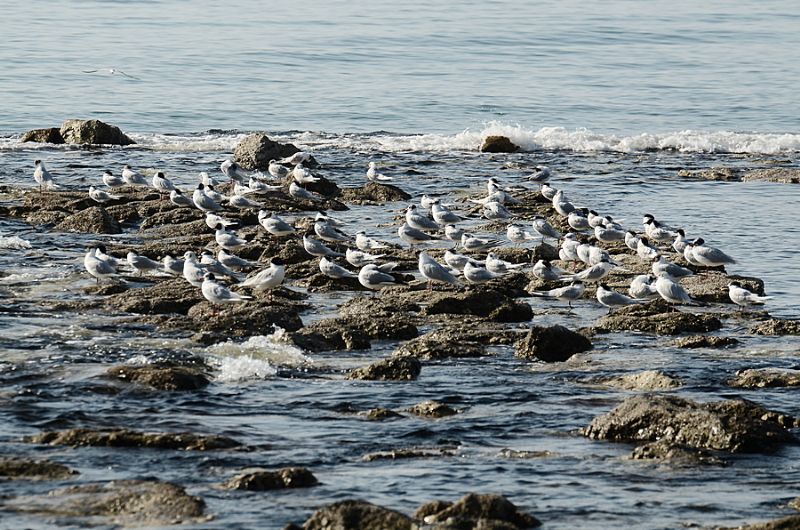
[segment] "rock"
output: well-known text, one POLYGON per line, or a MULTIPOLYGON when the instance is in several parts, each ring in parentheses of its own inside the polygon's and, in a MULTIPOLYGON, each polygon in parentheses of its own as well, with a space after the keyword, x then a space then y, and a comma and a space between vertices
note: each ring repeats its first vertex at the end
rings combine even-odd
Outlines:
POLYGON ((146 433, 119 428, 115 429, 91 429, 78 428, 61 431, 49 431, 36 435, 23 438, 25 442, 38 444, 53 445, 63 445, 75 447, 91 446, 110 447, 140 447, 166 449, 189 450, 203 451, 235 448, 242 445, 238 442, 228 437, 211 435, 209 436, 190 433, 146 433))
MULTIPOLYGON (((730 530, 800 530, 800 515, 792 515, 785 517, 761 523, 756 523, 737 527, 730 530)), ((726 530, 722 528, 719 530, 726 530)))
POLYGON ((659 371, 653 370, 644 371, 613 377, 596 379, 592 381, 604 385, 627 390, 645 391, 666 390, 673 389, 681 386, 681 382, 674 378, 659 371))
POLYGON ((530 321, 534 316, 529 304, 515 300, 503 293, 495 289, 483 287, 479 287, 462 292, 431 293, 427 297, 429 301, 422 311, 422 315, 451 314, 465 314, 478 316, 499 322, 521 322, 530 321))
POLYGON ((65 143, 59 128, 53 127, 51 128, 35 129, 27 131, 21 138, 20 142, 35 142, 40 143, 61 144, 65 143))
POLYGON ((545 450, 540 451, 518 450, 508 448, 504 448, 497 453, 499 457, 510 459, 531 459, 546 458, 554 456, 556 453, 545 450))
POLYGON ((725 348, 737 345, 741 342, 733 337, 724 337, 703 335, 680 338, 676 341, 675 345, 680 348, 684 348, 688 349, 695 348, 725 348))
POLYGON ((312 326, 303 328, 296 332, 291 334, 291 338, 295 345, 310 352, 368 350, 371 346, 369 336, 364 332, 360 330, 355 330, 341 329, 334 326, 312 326))
POLYGON ((458 358, 479 357, 486 354, 485 345, 471 339, 459 330, 455 328, 447 328, 431 332, 411 340, 401 345, 392 355, 398 357, 408 356, 420 360, 438 360, 448 358, 458 358))
POLYGON ((424 505, 414 513, 425 514, 423 521, 428 524, 439 523, 447 523, 442 529, 450 529, 481 530, 485 528, 508 528, 515 529, 534 528, 540 526, 541 522, 533 516, 518 509, 515 505, 502 495, 469 493, 451 505, 441 504, 441 501, 436 501, 436 505, 424 505), (444 506, 443 510, 436 512, 432 511, 436 507, 444 506), (504 526, 498 526, 497 522, 508 523, 504 526))
POLYGON ((716 316, 708 314, 694 314, 676 310, 662 300, 657 300, 647 304, 623 307, 614 311, 600 319, 593 328, 595 332, 628 331, 636 331, 666 335, 674 335, 686 332, 706 332, 720 329, 722 325, 720 321, 716 316))
MULTIPOLYGON (((336 183, 319 174, 315 174, 318 180, 314 182, 302 185, 309 191, 330 199, 341 194, 341 190, 336 183)), ((338 209, 328 205, 323 208, 320 204, 315 204, 313 208, 305 208, 308 209, 322 209, 347 210, 349 208, 339 201, 330 200, 329 202, 341 205, 338 209)), ((291 174, 284 179, 284 184, 288 187, 293 178, 291 174)), ((305 200, 301 202, 308 204, 310 201, 305 200)))
POLYGON ((737 371, 736 376, 728 381, 728 385, 735 388, 747 388, 752 389, 763 388, 786 387, 795 387, 800 386, 800 370, 795 370, 772 368, 767 368, 763 369, 749 369, 737 371))
POLYGON ((117 127, 112 125, 107 124, 99 120, 86 120, 72 119, 64 122, 61 126, 60 133, 65 143, 70 144, 96 144, 119 145, 130 145, 135 143, 117 127))
POLYGON ((92 206, 67 217, 53 228, 58 231, 106 234, 117 234, 123 232, 117 222, 103 207, 97 206, 92 206))
POLYGON ((48 480, 61 480, 69 478, 78 473, 63 465, 44 459, 38 460, 20 457, 0 457, 0 479, 48 480))
MULTIPOLYGON (((234 161, 247 170, 267 170, 271 160, 277 160, 288 157, 300 151, 301 150, 291 143, 282 144, 272 140, 264 134, 260 133, 255 133, 249 135, 240 141, 236 146, 234 150, 234 161)), ((318 167, 318 163, 312 158, 303 165, 310 168, 318 167)))
POLYGON ((298 346, 311 351, 370 349, 369 339, 386 340, 405 340, 413 338, 419 335, 417 329, 410 317, 402 313, 382 313, 356 312, 354 308, 342 316, 315 322, 292 335, 292 339, 298 346))
POLYGON ((741 177, 740 173, 736 168, 722 167, 717 167, 708 169, 695 171, 687 170, 680 170, 677 176, 717 181, 740 181, 741 177))
POLYGON ((412 357, 394 357, 379 361, 370 365, 356 369, 347 374, 346 379, 351 379, 381 381, 398 381, 415 380, 419 376, 421 369, 421 365, 419 361, 412 357))
POLYGON ((451 446, 446 446, 442 447, 427 447, 405 448, 395 449, 387 451, 381 451, 367 454, 362 457, 362 461, 369 462, 383 460, 414 459, 419 458, 432 458, 456 456, 457 452, 457 447, 451 446))
POLYGON ((762 322, 750 328, 750 333, 758 335, 800 335, 800 321, 796 320, 771 319, 764 322, 762 322))
POLYGON ((273 332, 273 326, 277 326, 289 331, 296 331, 302 327, 302 322, 298 314, 298 306, 291 304, 282 304, 266 305, 254 302, 250 302, 231 304, 218 308, 205 301, 191 307, 187 314, 192 319, 196 331, 217 333, 226 340, 232 337, 245 337, 255 335, 267 335, 273 332), (241 325, 245 321, 247 325, 241 325))
POLYGON ((435 500, 424 504, 417 509, 413 514, 413 518, 417 520, 423 521, 428 517, 440 512, 452 506, 453 502, 439 500, 435 500))
POLYGON ((315 511, 303 526, 303 530, 364 530, 368 529, 383 530, 417 530, 417 525, 408 517, 396 511, 381 507, 362 500, 345 500, 324 506, 315 511))
POLYGON ((575 354, 592 349, 592 342, 585 336, 559 325, 549 326, 550 327, 531 326, 525 338, 519 341, 516 345, 515 356, 529 360, 540 360, 546 362, 561 362, 565 361, 575 354))
POLYGON ((495 153, 512 153, 519 150, 519 146, 515 145, 508 137, 502 136, 488 136, 483 140, 479 149, 480 152, 495 153))
POLYGON ((428 400, 406 409, 406 411, 415 415, 430 418, 441 418, 456 415, 458 411, 444 404, 432 400, 428 400))
POLYGON ((730 300, 728 285, 731 281, 737 281, 745 288, 760 295, 764 295, 764 284, 762 280, 756 278, 733 275, 729 276, 720 271, 708 270, 696 274, 682 279, 681 284, 687 291, 692 298, 699 301, 713 303, 725 303, 730 304, 734 303, 730 300))
POLYGON ((209 384, 209 380, 202 370, 196 367, 165 364, 151 364, 149 365, 123 365, 110 368, 106 371, 106 375, 116 379, 148 386, 160 390, 174 391, 179 390, 197 390, 203 388, 209 384))
POLYGON ((382 204, 389 202, 405 201, 411 199, 412 196, 398 187, 390 184, 381 184, 373 182, 369 182, 363 186, 355 188, 342 188, 340 198, 344 201, 359 204, 382 204))
POLYGON ((174 484, 152 480, 119 480, 103 483, 76 485, 51 491, 45 495, 20 497, 5 503, 4 508, 20 512, 45 515, 49 518, 88 518, 85 522, 88 526, 96 526, 98 517, 108 518, 107 523, 117 526, 132 527, 157 527, 188 522, 199 522, 204 510, 204 503, 201 498, 188 495, 183 488, 174 484))
POLYGON ((259 470, 248 471, 231 478, 222 485, 223 488, 228 489, 256 491, 263 491, 280 489, 299 488, 305 488, 314 486, 318 484, 318 480, 308 469, 300 467, 291 467, 289 468, 283 468, 275 471, 259 470))
POLYGON ((746 400, 729 400, 702 404, 674 396, 659 396, 637 395, 627 399, 610 412, 596 418, 582 432, 588 438, 624 442, 658 441, 683 444, 697 448, 741 453, 773 451, 785 444, 796 440, 784 427, 794 423, 794 419, 772 412, 746 400))
POLYGON ((187 314, 190 308, 202 302, 204 299, 199 289, 192 286, 184 278, 176 278, 158 282, 152 286, 128 290, 121 293, 109 296, 105 301, 106 307, 113 310, 130 313, 147 314, 187 314))
POLYGON ((707 465, 724 465, 725 462, 708 451, 683 444, 674 443, 662 441, 656 441, 639 446, 634 449, 630 457, 632 460, 659 460, 673 465, 684 466, 707 465))
POLYGON ((371 409, 361 414, 368 420, 375 421, 381 421, 387 419, 402 417, 402 415, 390 409, 382 408, 377 408, 371 409))
POLYGON ((759 169, 745 172, 742 178, 742 182, 761 181, 780 183, 800 183, 800 169, 794 168, 771 168, 767 169, 759 169))

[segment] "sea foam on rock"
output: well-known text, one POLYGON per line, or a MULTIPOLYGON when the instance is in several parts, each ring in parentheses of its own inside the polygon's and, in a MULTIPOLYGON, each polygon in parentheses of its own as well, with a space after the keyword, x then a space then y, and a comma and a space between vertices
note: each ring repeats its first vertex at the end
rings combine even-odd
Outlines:
POLYGON ((479 148, 480 152, 495 153, 512 153, 518 151, 520 147, 515 144, 506 136, 487 136, 482 142, 479 148))

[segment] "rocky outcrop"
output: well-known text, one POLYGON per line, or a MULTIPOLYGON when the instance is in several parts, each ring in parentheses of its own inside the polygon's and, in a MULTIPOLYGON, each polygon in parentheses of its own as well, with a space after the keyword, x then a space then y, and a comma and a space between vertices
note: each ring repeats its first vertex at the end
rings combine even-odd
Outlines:
POLYGON ((618 309, 603 317, 592 327, 595 332, 630 331, 637 331, 665 335, 675 335, 686 332, 706 332, 720 329, 722 325, 720 321, 716 316, 704 313, 697 314, 676 310, 660 299, 645 305, 628 306, 618 309))
POLYGON ((405 201, 411 199, 411 195, 396 186, 388 184, 382 184, 373 182, 369 182, 363 186, 355 188, 342 188, 341 191, 340 199, 346 202, 365 205, 366 204, 383 204, 389 202, 405 201))
POLYGON ((283 468, 275 471, 261 470, 251 470, 235 476, 222 484, 222 488, 227 489, 257 491, 264 491, 281 489, 302 488, 312 487, 318 484, 318 480, 308 469, 300 467, 292 467, 288 468, 283 468))
MULTIPOLYGON (((282 144, 271 139, 263 133, 255 133, 249 135, 240 141, 236 146, 234 150, 234 161, 247 170, 268 170, 270 160, 278 160, 289 157, 301 150, 291 143, 282 144)), ((309 161, 305 162, 304 166, 312 168, 319 166, 313 156, 309 161)))
POLYGON ((668 390, 680 387, 682 383, 677 379, 672 377, 659 371, 653 370, 639 372, 613 377, 595 379, 592 382, 625 390, 644 391, 668 390))
POLYGON ((716 336, 700 335, 698 336, 693 336, 680 338, 675 343, 676 346, 680 348, 690 349, 697 348, 725 348, 734 346, 740 344, 739 340, 732 337, 724 337, 716 336))
POLYGON ((280 304, 268 305, 252 302, 229 304, 220 308, 206 302, 202 302, 191 307, 186 315, 192 319, 194 330, 202 332, 210 332, 219 335, 221 339, 227 340, 233 337, 245 337, 255 335, 269 335, 272 331, 274 325, 289 331, 295 331, 301 328, 303 324, 298 314, 298 306, 291 304, 280 304))
POLYGON ((421 371, 421 364, 417 359, 410 357, 393 357, 376 362, 367 366, 356 369, 347 374, 346 379, 381 381, 405 381, 417 379, 421 371))
POLYGON ((370 347, 369 340, 405 340, 417 337, 418 331, 411 317, 399 312, 372 312, 364 310, 358 310, 357 306, 350 305, 348 310, 344 311, 341 316, 312 323, 293 335, 294 342, 300 347, 314 351, 366 349, 370 347))
POLYGON ((506 136, 487 136, 483 140, 479 149, 480 152, 493 153, 512 153, 518 151, 520 147, 515 144, 506 136))
POLYGON ((575 354, 592 349, 592 342, 585 336, 559 325, 549 326, 550 327, 531 326, 527 335, 516 344, 515 356, 529 360, 540 360, 546 362, 561 362, 565 361, 575 354))
POLYGON ((28 142, 46 143, 55 144, 65 144, 64 139, 61 134, 60 128, 52 127, 53 128, 33 129, 24 133, 20 141, 21 143, 28 142))
POLYGON ((781 518, 761 523, 755 523, 736 527, 735 529, 726 529, 722 528, 719 530, 800 530, 800 515, 792 515, 781 518))
POLYGON ((796 320, 771 319, 764 322, 759 323, 750 328, 750 333, 758 335, 800 335, 800 321, 796 320))
POLYGON ((796 387, 800 386, 800 370, 796 370, 772 368, 767 368, 763 369, 751 369, 741 370, 736 373, 735 377, 728 381, 728 385, 735 388, 745 388, 752 389, 782 387, 796 387))
POLYGON ((106 307, 112 310, 131 313, 144 314, 187 314, 190 308, 202 302, 204 299, 199 289, 190 285, 183 277, 159 282, 148 287, 127 290, 121 293, 109 296, 104 302, 106 307))
POLYGON ((482 356, 486 354, 486 348, 484 343, 475 340, 462 330, 457 328, 446 328, 431 332, 406 342, 396 349, 393 355, 400 357, 407 356, 422 360, 439 360, 449 358, 465 358, 482 356))
POLYGON ((748 171, 742 176, 742 182, 761 181, 780 183, 791 183, 795 184, 800 183, 800 169, 796 168, 771 168, 767 169, 760 169, 748 171))
POLYGON ((18 479, 29 480, 63 480, 74 476, 77 472, 61 464, 56 463, 49 460, 38 460, 21 457, 0 457, 0 479, 7 479, 14 480, 18 479))
POLYGON ((395 511, 360 500, 345 500, 321 507, 304 523, 303 530, 364 530, 368 529, 383 530, 417 530, 417 525, 407 516, 395 511))
POLYGON ((107 376, 116 379, 150 387, 159 390, 173 391, 180 390, 198 390, 208 385, 210 381, 202 369, 197 367, 166 364, 151 364, 147 365, 125 365, 109 368, 106 372, 107 376))
POLYGON ((529 304, 514 299, 498 290, 489 288, 477 288, 462 292, 433 293, 428 297, 429 301, 422 311, 422 315, 452 314, 473 315, 497 322, 525 322, 533 319, 533 313, 529 304))
POLYGON ((415 405, 405 410, 408 412, 415 415, 428 418, 441 418, 455 415, 459 412, 445 404, 443 404, 432 400, 428 400, 415 405))
POLYGON ((95 144, 118 145, 122 146, 136 143, 126 135, 117 127, 95 119, 89 120, 72 119, 66 121, 61 125, 60 134, 66 144, 95 144))
POLYGON ((89 429, 78 428, 61 431, 51 431, 23 438, 25 442, 38 444, 53 445, 63 445, 75 447, 89 446, 112 447, 140 447, 164 449, 205 451, 236 448, 242 445, 238 442, 225 436, 201 435, 190 433, 146 433, 125 429, 89 429))
POLYGON ((118 223, 103 207, 93 206, 68 216, 55 227, 56 231, 75 232, 105 234, 117 234, 122 232, 118 223))
POLYGON ((593 439, 623 442, 647 442, 658 441, 683 444, 697 448, 741 453, 774 451, 785 444, 796 440, 786 428, 794 425, 794 419, 768 410, 746 400, 729 400, 702 404, 674 396, 653 396, 639 395, 627 399, 609 413, 595 418, 583 431, 584 435, 593 439))
POLYGON ((427 524, 438 524, 435 528, 445 530, 482 530, 486 529, 509 530, 540 527, 541 523, 536 517, 521 511, 503 495, 469 493, 454 503, 439 501, 428 503, 418 508, 413 517, 427 524))
POLYGON ((764 285, 763 281, 757 278, 734 275, 727 275, 722 272, 712 270, 708 270, 682 279, 681 284, 687 291, 693 299, 703 302, 714 303, 734 303, 730 300, 728 284, 734 280, 740 283, 742 287, 760 295, 764 295, 764 285))

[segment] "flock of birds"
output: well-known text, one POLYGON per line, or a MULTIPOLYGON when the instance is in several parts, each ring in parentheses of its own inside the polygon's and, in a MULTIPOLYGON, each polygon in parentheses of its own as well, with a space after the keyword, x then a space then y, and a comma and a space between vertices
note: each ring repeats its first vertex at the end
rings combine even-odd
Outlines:
MULTIPOLYGON (((715 267, 736 262, 723 251, 706 245, 702 238, 688 239, 682 228, 674 229, 645 213, 641 231, 623 228, 611 215, 602 216, 590 208, 575 206, 563 193, 548 184, 552 172, 544 166, 526 179, 538 184, 541 195, 551 202, 553 210, 566 221, 571 230, 563 234, 537 214, 527 230, 506 206, 522 202, 512 195, 515 189, 502 187, 495 177, 488 180, 486 197, 469 201, 480 206, 484 218, 507 223, 505 239, 479 237, 459 226, 466 219, 439 199, 423 195, 419 205, 409 204, 396 235, 412 248, 441 240, 453 243, 439 263, 424 250, 418 252, 418 271, 431 288, 434 282, 460 286, 463 280, 470 284, 482 284, 529 265, 525 263, 509 263, 492 251, 507 241, 516 246, 547 239, 559 241, 558 255, 561 262, 586 266, 578 272, 569 272, 544 259, 532 265, 532 274, 541 280, 566 283, 552 290, 532 292, 536 296, 552 298, 571 303, 583 296, 585 282, 597 282, 596 300, 608 308, 637 304, 660 297, 671 304, 695 304, 680 280, 695 273, 664 258, 666 253, 674 252, 695 267, 715 267), (622 242, 641 260, 650 264, 652 273, 634 276, 626 294, 610 289, 604 281, 619 266, 605 249, 589 242, 590 236, 602 243, 622 242), (486 253, 482 260, 457 252, 459 245, 464 251, 486 253)), ((228 197, 213 189, 218 183, 204 171, 190 199, 179 190, 160 170, 150 180, 126 165, 118 178, 107 170, 101 178, 108 189, 123 186, 150 186, 177 206, 201 209, 208 226, 214 230, 219 253, 187 251, 181 260, 166 255, 161 263, 132 251, 124 259, 112 257, 103 245, 88 250, 84 260, 85 269, 98 280, 117 277, 117 269, 127 265, 140 274, 153 273, 183 277, 192 285, 200 288, 204 297, 213 304, 240 302, 253 298, 237 292, 216 280, 224 276, 239 286, 267 292, 281 285, 285 279, 285 265, 279 257, 272 258, 268 267, 245 278, 242 271, 257 269, 259 264, 237 257, 235 252, 249 243, 231 229, 238 224, 223 217, 225 209, 256 209, 264 206, 246 195, 287 189, 283 182, 265 182, 261 173, 249 173, 229 159, 220 166, 221 173, 233 183, 233 192, 228 197)), ((319 270, 333 279, 353 278, 372 292, 401 282, 394 273, 397 262, 382 262, 387 255, 379 253, 393 245, 369 237, 364 230, 351 235, 344 231, 345 224, 322 211, 315 216, 314 235, 302 235, 303 249, 319 260, 319 270), (341 258, 359 271, 355 273, 336 262, 341 258), (325 243, 347 246, 344 255, 325 243)), ((317 202, 325 199, 304 187, 319 180, 304 164, 311 156, 302 151, 284 159, 271 161, 267 172, 276 179, 291 177, 287 192, 296 199, 317 202)), ((273 238, 298 237, 298 229, 275 213, 260 209, 257 221, 273 238)), ((742 307, 765 303, 766 299, 733 282, 728 285, 730 300, 742 307)), ((41 188, 57 188, 52 175, 40 160, 36 160, 34 178, 41 188)), ((101 204, 121 197, 109 191, 90 185, 88 197, 101 204)), ((392 180, 379 172, 375 163, 369 162, 366 179, 375 183, 392 180)))

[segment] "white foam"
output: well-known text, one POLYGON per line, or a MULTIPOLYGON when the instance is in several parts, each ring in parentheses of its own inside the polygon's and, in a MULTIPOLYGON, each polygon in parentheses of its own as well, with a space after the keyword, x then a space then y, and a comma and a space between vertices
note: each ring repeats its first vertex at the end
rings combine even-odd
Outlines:
POLYGON ((225 382, 234 382, 252 379, 262 379, 274 376, 277 372, 276 366, 299 366, 312 363, 311 359, 303 354, 301 350, 289 342, 283 329, 277 328, 275 332, 266 336, 254 336, 241 343, 230 341, 213 345, 206 349, 209 363, 215 366, 218 370, 216 379, 225 382))
POLYGON ((257 379, 267 379, 277 375, 277 369, 270 364, 268 360, 258 359, 248 356, 242 356, 240 357, 222 357, 208 360, 214 365, 217 370, 215 377, 217 381, 228 383, 233 383, 257 379))
POLYGON ((0 236, 0 248, 5 249, 29 249, 33 247, 30 242, 17 236, 0 236))
POLYGON ((232 152, 235 147, 247 134, 242 132, 234 133, 209 133, 193 135, 143 134, 132 133, 128 135, 136 142, 138 147, 143 147, 157 151, 192 152, 202 152, 217 151, 232 152))

